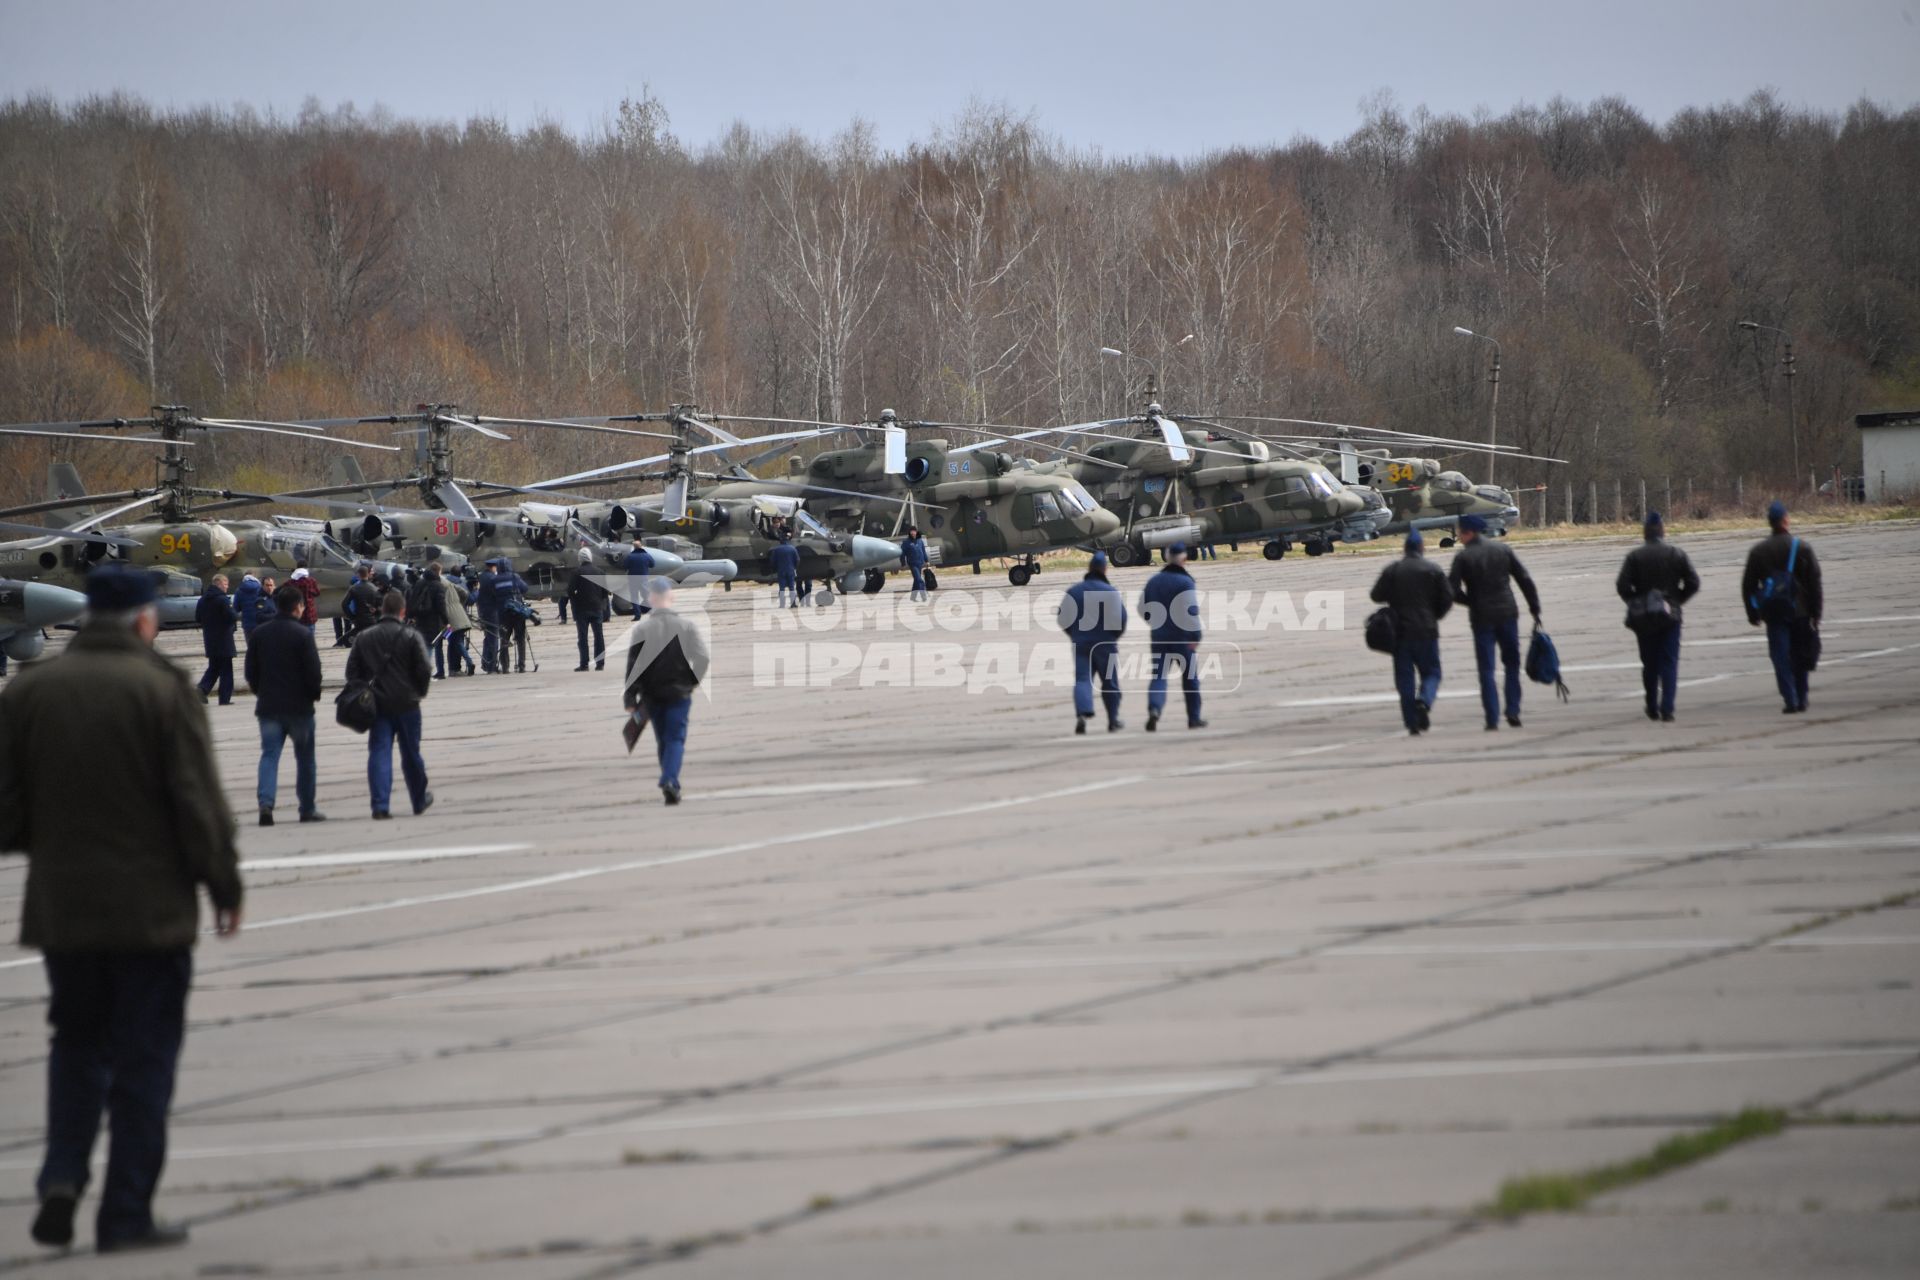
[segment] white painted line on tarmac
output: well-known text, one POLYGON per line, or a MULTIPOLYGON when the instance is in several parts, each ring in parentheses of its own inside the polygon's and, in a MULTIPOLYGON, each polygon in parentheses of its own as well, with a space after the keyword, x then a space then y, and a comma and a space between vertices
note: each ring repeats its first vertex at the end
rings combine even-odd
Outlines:
POLYGON ((1847 850, 1871 848, 1905 848, 1920 847, 1920 833, 1894 833, 1890 834, 1866 834, 1847 837, 1824 837, 1790 840, 1767 846, 1771 849, 1790 850, 1847 850))
POLYGON ((920 778, 892 778, 829 783, 776 785, 737 788, 697 793, 684 797, 688 802, 796 796, 826 793, 851 792, 924 785, 927 780, 920 778))
POLYGON ((534 846, 524 843, 416 848, 299 856, 295 855, 247 860, 239 864, 242 872, 259 871, 295 870, 434 861, 448 859, 504 855, 529 850, 534 846))

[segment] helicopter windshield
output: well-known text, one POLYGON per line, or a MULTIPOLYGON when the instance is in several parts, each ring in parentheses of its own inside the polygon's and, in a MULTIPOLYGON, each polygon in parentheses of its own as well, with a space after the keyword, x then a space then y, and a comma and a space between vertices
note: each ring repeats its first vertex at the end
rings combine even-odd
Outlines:
POLYGON ((1310 474, 1309 479, 1314 491, 1322 497, 1332 497, 1341 487, 1340 482, 1328 475, 1316 472, 1310 474))
POLYGON ((1433 481, 1434 487, 1448 491, 1465 493, 1471 491, 1472 486, 1465 476, 1460 473, 1450 471, 1439 474, 1433 481))
MULTIPOLYGON (((309 548, 309 559, 322 561, 326 567, 350 568, 356 563, 345 547, 328 534, 320 534, 309 548), (318 556, 312 554, 317 548, 318 556)), ((313 564, 314 568, 322 567, 322 564, 313 564)))
POLYGON ((1095 504, 1090 494, 1078 482, 1067 485, 1057 492, 1062 510, 1070 516, 1091 514, 1095 504))

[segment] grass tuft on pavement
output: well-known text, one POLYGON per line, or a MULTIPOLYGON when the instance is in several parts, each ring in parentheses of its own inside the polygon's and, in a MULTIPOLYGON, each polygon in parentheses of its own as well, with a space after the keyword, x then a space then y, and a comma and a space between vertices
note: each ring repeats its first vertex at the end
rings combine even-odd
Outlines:
POLYGON ((1578 1211, 1595 1197, 1715 1156, 1728 1148, 1753 1139, 1777 1134, 1787 1126, 1786 1112, 1777 1109, 1748 1108, 1710 1128, 1669 1138, 1645 1155, 1576 1172, 1557 1174, 1531 1174, 1506 1180, 1484 1213, 1503 1218, 1516 1218, 1530 1213, 1578 1211))

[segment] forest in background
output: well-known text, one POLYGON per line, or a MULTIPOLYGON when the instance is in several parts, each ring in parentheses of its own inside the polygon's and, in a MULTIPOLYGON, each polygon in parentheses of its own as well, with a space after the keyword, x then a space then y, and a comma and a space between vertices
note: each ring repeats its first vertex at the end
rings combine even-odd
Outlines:
MULTIPOLYGON (((1502 463, 1502 483, 1660 477, 1793 485, 1780 329, 1794 338, 1799 477, 1858 469, 1855 412, 1920 404, 1920 111, 1859 103, 1840 117, 1792 109, 1764 93, 1652 123, 1622 101, 1563 102, 1468 119, 1405 110, 1377 94, 1350 138, 1184 160, 1110 157, 1074 150, 1010 108, 979 103, 902 152, 882 151, 861 122, 827 141, 736 126, 704 146, 674 136, 666 103, 625 100, 591 136, 486 119, 435 125, 312 105, 292 121, 225 109, 163 114, 128 98, 0 103, 0 422, 138 415, 155 402, 265 419, 384 413, 440 401, 488 414, 605 415, 692 401, 722 413, 857 421, 890 406, 906 418, 1037 426, 1112 416, 1137 408, 1143 369, 1156 366, 1168 410, 1333 420, 1484 440, 1489 346, 1454 334, 1463 325, 1501 343, 1500 441, 1573 464, 1502 463)), ((621 457, 599 437, 520 431, 510 444, 463 438, 459 470, 520 480, 621 457)), ((202 482, 266 489, 321 482, 324 458, 262 438, 223 437, 195 451, 202 482)), ((102 490, 150 480, 148 459, 85 443, 54 446, 102 490)), ((0 494, 39 496, 49 442, 0 442, 0 494)))

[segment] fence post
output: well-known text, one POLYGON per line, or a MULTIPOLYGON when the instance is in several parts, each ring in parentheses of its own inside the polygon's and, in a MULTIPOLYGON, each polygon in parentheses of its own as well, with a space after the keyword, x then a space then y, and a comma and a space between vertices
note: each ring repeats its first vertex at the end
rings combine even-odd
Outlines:
POLYGON ((1665 498, 1664 507, 1668 516, 1673 516, 1673 498, 1671 478, 1670 473, 1665 479, 1665 498))
POLYGON ((1693 478, 1688 476, 1686 483, 1687 506, 1690 514, 1694 507, 1694 493, 1693 478))
POLYGON ((1644 521, 1648 508, 1647 501, 1647 486, 1646 481, 1643 476, 1639 481, 1640 486, 1639 515, 1644 521))
POLYGON ((1622 480, 1616 475, 1614 514, 1614 523, 1618 524, 1623 522, 1622 480))
POLYGON ((1736 475, 1736 505, 1744 506, 1744 475, 1736 475))
POLYGON ((1589 480, 1589 522, 1594 523, 1598 521, 1598 492, 1597 481, 1589 480))
POLYGON ((1574 508, 1573 487, 1571 481, 1567 481, 1565 490, 1566 502, 1566 523, 1570 526, 1574 524, 1574 508))

